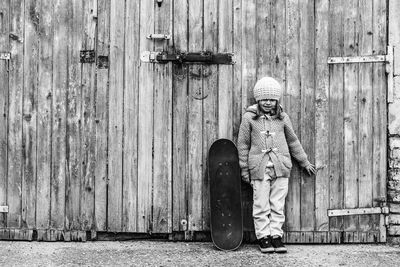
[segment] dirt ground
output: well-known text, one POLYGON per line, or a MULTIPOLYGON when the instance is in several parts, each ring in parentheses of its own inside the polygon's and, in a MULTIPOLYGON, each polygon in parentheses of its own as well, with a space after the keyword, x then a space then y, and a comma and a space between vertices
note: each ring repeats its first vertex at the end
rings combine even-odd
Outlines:
POLYGON ((231 252, 225 252, 215 249, 211 243, 203 242, 188 242, 140 241, 101 241, 81 243, 65 242, 21 242, 0 241, 0 266, 134 266, 262 266, 369 266, 400 266, 400 248, 383 245, 287 245, 289 253, 285 254, 261 254, 255 244, 244 244, 239 250, 231 252))

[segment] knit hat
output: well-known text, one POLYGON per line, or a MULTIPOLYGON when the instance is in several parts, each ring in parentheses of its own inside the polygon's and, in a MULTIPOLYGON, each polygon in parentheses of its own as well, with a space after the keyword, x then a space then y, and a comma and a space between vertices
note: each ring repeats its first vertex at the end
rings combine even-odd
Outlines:
POLYGON ((282 93, 282 89, 280 83, 273 78, 271 77, 263 77, 257 81, 254 87, 253 92, 255 100, 257 101, 265 99, 274 99, 279 101, 281 97, 282 93))

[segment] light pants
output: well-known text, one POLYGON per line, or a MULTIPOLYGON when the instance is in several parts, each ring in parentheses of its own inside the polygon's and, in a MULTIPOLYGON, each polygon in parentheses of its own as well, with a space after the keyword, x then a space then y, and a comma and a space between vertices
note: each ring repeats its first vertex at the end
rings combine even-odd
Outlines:
POLYGON ((271 236, 277 235, 282 237, 283 233, 282 226, 285 220, 284 209, 285 201, 288 191, 288 178, 276 178, 272 179, 266 174, 263 180, 252 180, 251 184, 253 188, 253 217, 256 237, 259 239, 272 235, 271 236))

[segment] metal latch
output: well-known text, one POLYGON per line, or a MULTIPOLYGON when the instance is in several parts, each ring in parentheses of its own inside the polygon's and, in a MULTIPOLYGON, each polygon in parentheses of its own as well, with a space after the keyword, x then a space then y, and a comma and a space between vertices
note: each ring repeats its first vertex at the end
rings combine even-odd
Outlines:
POLYGON ((169 40, 171 37, 171 35, 165 34, 149 34, 149 35, 145 37, 148 39, 163 40, 169 40))
POLYGON ((9 211, 8 207, 9 206, 0 206, 0 213, 8 213, 8 209, 9 211))
POLYGON ((223 53, 201 52, 191 52, 185 53, 187 52, 170 53, 163 51, 158 52, 152 51, 144 51, 141 55, 141 61, 148 63, 166 63, 171 62, 180 64, 185 63, 215 64, 225 64, 230 65, 235 64, 234 55, 233 53, 223 53))
POLYGON ((0 60, 10 60, 11 58, 11 53, 9 52, 0 52, 0 60))

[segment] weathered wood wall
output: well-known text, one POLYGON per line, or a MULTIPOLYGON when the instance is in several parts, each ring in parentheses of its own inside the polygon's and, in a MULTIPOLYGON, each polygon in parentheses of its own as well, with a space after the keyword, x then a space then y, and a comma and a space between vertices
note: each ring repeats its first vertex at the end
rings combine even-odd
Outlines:
MULTIPOLYGON (((0 52, 11 52, 11 60, 0 60, 0 205, 9 206, 9 213, 0 213, 0 229, 37 229, 41 235, 47 235, 49 229, 69 232, 90 231, 171 233, 177 231, 206 231, 210 230, 207 167, 207 150, 216 138, 230 138, 236 142, 241 115, 247 106, 252 103, 252 87, 258 78, 268 75, 276 77, 284 86, 283 107, 290 115, 295 129, 311 161, 317 163, 318 175, 309 178, 295 165, 292 174, 287 202, 286 240, 290 242, 364 242, 379 240, 379 217, 370 215, 328 219, 327 209, 338 208, 373 207, 386 200, 386 132, 387 122, 385 65, 380 63, 346 64, 327 65, 327 57, 386 54, 387 8, 385 0, 285 0, 219 0, 164 0, 160 7, 153 1, 92 0, 88 1, 0 0, 0 52), (235 52, 236 65, 208 65, 148 64, 139 62, 140 52, 148 50, 235 52), (96 50, 94 63, 80 63, 80 50, 96 50), (172 34, 170 41, 152 41, 145 37, 152 33, 172 34)), ((243 184, 245 222, 246 230, 252 230, 251 215, 251 189, 243 184)))

